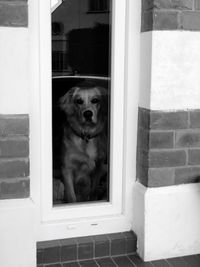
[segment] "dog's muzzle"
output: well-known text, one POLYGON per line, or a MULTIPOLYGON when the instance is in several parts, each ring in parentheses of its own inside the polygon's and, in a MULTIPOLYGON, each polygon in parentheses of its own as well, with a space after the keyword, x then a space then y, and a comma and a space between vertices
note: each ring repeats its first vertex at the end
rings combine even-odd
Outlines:
POLYGON ((84 115, 85 120, 89 122, 92 121, 93 113, 91 110, 87 110, 83 112, 83 117, 84 115))

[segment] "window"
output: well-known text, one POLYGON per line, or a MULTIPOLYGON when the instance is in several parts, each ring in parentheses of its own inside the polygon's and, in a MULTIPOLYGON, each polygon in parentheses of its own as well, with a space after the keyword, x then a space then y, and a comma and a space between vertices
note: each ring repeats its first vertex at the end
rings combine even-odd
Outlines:
MULTIPOLYGON (((109 195, 110 179, 109 175, 110 169, 110 124, 111 66, 111 31, 112 13, 101 14, 91 16, 84 12, 87 2, 82 0, 74 0, 68 5, 62 4, 52 14, 52 115, 53 121, 52 125, 53 161, 53 204, 56 205, 84 202, 103 201, 109 201, 109 195), (61 31, 63 38, 57 36, 61 31), (60 23, 56 22, 57 18, 60 18, 60 23)), ((96 2, 97 6, 91 8, 97 8, 102 10, 112 4, 112 0, 96 2)))

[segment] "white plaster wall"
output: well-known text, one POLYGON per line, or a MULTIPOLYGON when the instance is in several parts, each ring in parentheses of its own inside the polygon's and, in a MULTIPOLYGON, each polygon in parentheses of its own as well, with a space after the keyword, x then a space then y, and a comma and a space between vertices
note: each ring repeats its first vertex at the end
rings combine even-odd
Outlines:
POLYGON ((24 200, 1 200, 0 203, 0 267, 36 267, 36 246, 35 237, 36 235, 35 230, 36 226, 34 212, 34 207, 31 201, 23 199, 24 200))
POLYGON ((191 184, 158 188, 150 188, 146 189, 143 185, 136 183, 134 189, 134 195, 138 197, 134 203, 134 214, 136 222, 134 229, 138 237, 138 251, 140 255, 146 261, 182 256, 186 255, 199 254, 200 252, 200 207, 199 209, 200 201, 200 184, 191 184), (144 205, 140 205, 143 201, 144 205))
POLYGON ((27 114, 29 110, 29 89, 28 84, 29 80, 28 73, 29 75, 28 62, 28 29, 24 28, 16 28, 0 27, 0 68, 1 72, 0 79, 0 114, 27 114))
POLYGON ((200 77, 199 73, 200 67, 200 32, 182 31, 154 31, 141 34, 142 41, 141 60, 142 67, 141 70, 141 85, 140 106, 154 110, 165 110, 188 109, 196 109, 200 108, 200 77))

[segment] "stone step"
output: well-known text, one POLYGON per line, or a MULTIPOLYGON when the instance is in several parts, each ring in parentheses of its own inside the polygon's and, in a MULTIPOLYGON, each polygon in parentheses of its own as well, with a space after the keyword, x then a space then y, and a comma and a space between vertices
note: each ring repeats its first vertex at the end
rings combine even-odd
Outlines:
POLYGON ((92 236, 73 238, 49 241, 37 242, 37 264, 38 266, 46 264, 57 264, 83 260, 87 260, 99 258, 115 256, 126 255, 132 254, 136 252, 136 247, 137 239, 135 234, 131 231, 127 232, 109 234, 92 236))

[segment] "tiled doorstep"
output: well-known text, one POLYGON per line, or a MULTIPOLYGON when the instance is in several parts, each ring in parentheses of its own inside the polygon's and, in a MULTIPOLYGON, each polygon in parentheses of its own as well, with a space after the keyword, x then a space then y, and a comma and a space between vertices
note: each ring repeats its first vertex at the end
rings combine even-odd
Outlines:
POLYGON ((135 254, 130 254, 132 255, 121 256, 117 256, 100 258, 89 260, 83 260, 65 263, 57 263, 48 265, 38 265, 38 267, 199 267, 200 265, 200 255, 189 256, 185 257, 176 258, 163 260, 148 262, 144 262, 135 254))
POLYGON ((90 260, 95 258, 99 258, 115 256, 123 255, 132 254, 136 252, 136 241, 137 243, 136 235, 132 232, 122 232, 124 233, 119 233, 103 235, 83 237, 66 239, 41 242, 37 242, 37 264, 42 264, 65 263, 75 261, 90 260))

